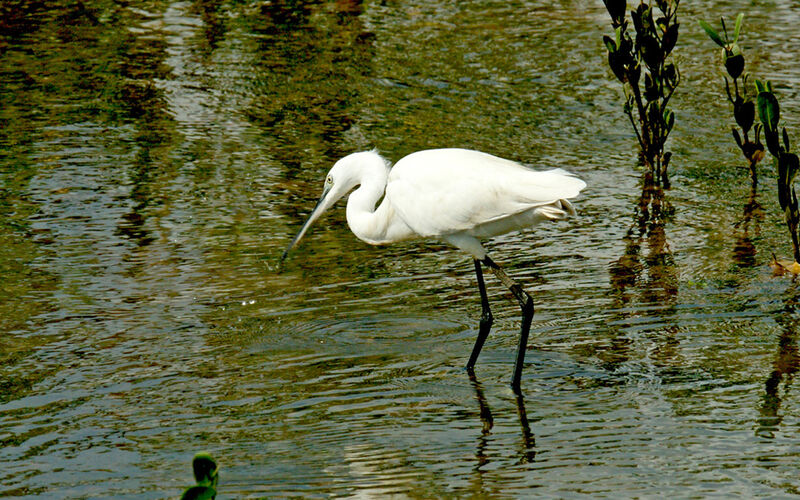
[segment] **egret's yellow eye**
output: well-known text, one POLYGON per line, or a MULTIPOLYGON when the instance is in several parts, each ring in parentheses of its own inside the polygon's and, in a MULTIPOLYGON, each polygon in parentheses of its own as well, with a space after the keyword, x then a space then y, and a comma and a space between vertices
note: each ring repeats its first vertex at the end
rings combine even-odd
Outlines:
POLYGON ((331 185, 333 182, 333 180, 331 176, 329 174, 326 179, 326 185, 331 185))

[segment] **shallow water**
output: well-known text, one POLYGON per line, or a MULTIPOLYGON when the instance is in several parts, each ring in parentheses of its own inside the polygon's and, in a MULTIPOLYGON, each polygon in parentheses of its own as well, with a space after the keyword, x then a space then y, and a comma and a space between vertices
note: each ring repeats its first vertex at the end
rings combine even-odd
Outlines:
POLYGON ((427 2, 289 1, 253 3, 214 1, 46 2, 18 1, 0 8, 0 466, 0 496, 172 498, 192 482, 190 462, 195 451, 208 450, 221 463, 220 497, 544 497, 783 496, 800 493, 798 428, 800 401, 791 384, 799 365, 797 282, 770 274, 771 253, 790 255, 768 162, 762 165, 756 210, 747 210, 750 192, 745 165, 728 133, 733 118, 725 102, 716 49, 694 20, 746 11, 743 41, 749 72, 774 80, 791 134, 800 122, 798 8, 791 2, 716 2, 681 6, 680 66, 684 79, 673 100, 678 124, 671 139, 673 188, 664 194, 665 217, 638 231, 636 207, 641 191, 634 139, 621 109, 621 93, 605 63, 602 35, 611 31, 602 2, 427 2), (394 161, 414 150, 445 145, 481 149, 535 166, 567 168, 590 184, 576 203, 581 217, 498 238, 487 245, 493 257, 534 294, 536 309, 519 398, 509 388, 520 311, 500 285, 486 276, 496 321, 472 379, 463 370, 476 333, 480 309, 471 259, 432 240, 372 249, 347 230, 342 204, 315 226, 279 274, 276 261, 318 197, 326 170, 344 153, 375 147, 394 161))

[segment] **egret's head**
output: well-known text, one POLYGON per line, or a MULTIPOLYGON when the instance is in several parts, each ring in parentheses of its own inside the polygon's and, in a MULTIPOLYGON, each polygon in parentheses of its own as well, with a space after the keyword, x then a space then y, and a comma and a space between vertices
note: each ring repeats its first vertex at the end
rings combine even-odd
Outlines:
POLYGON ((324 182, 321 197, 307 220, 282 255, 281 262, 285 259, 290 251, 297 245, 308 229, 320 216, 324 212, 355 187, 361 183, 364 176, 370 167, 374 168, 378 164, 387 169, 385 160, 374 151, 365 152, 353 153, 337 161, 327 174, 324 182))

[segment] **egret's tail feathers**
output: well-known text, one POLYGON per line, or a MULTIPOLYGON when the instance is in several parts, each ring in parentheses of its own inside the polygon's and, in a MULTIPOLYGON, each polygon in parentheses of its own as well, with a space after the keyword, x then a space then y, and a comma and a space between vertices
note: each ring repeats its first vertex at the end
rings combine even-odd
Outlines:
POLYGON ((557 220, 566 218, 569 215, 575 216, 577 213, 575 209, 571 203, 563 198, 550 204, 539 207, 536 210, 540 216, 550 220, 557 220))
POLYGON ((577 212, 573 205, 567 200, 565 199, 560 199, 562 200, 558 200, 558 202, 561 206, 561 207, 568 215, 573 216, 577 216, 577 212))
POLYGON ((575 197, 586 187, 586 183, 571 173, 561 169, 553 169, 551 170, 536 172, 535 187, 527 191, 532 197, 540 199, 549 195, 554 196, 563 201, 569 198, 575 197))

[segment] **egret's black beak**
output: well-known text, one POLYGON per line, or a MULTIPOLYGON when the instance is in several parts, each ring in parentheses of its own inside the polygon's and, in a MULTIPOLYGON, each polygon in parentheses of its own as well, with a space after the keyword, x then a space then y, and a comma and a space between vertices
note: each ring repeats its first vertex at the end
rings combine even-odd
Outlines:
POLYGON ((328 194, 330 191, 330 187, 326 186, 319 200, 306 221, 283 253, 280 260, 281 265, 287 257, 290 251, 297 245, 308 229, 317 218, 336 200, 334 199, 329 199, 328 194))

